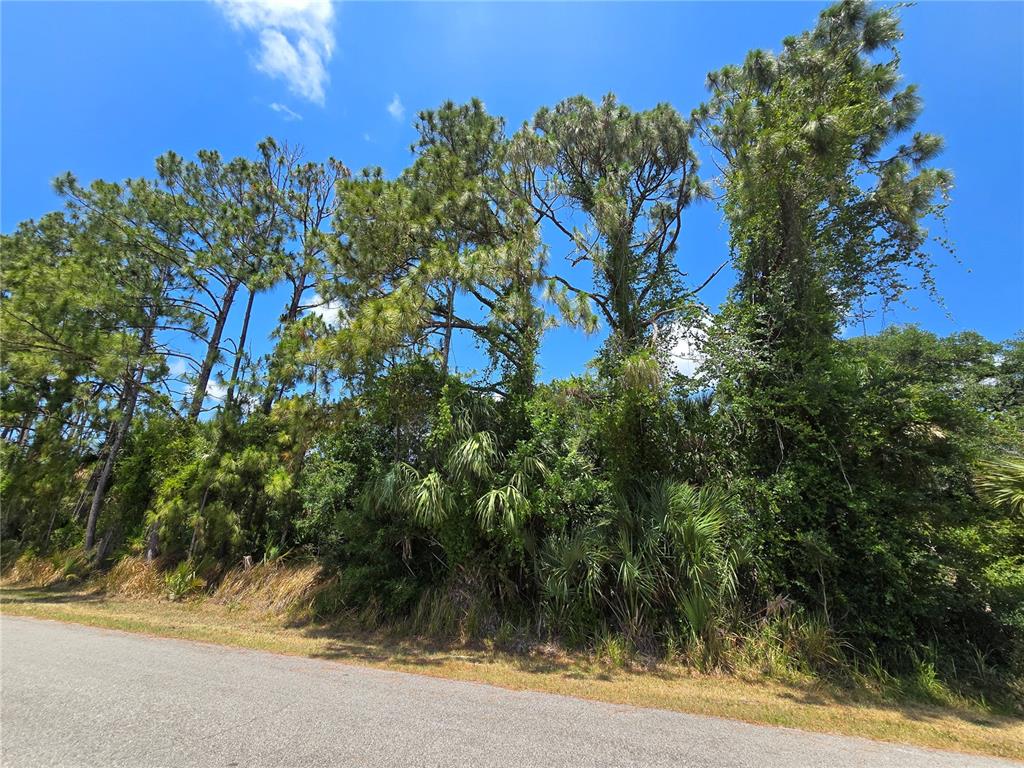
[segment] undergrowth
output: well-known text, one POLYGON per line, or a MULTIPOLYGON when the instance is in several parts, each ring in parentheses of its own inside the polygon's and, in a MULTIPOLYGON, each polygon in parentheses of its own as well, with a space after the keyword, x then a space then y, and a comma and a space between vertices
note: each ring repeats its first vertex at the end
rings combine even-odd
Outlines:
POLYGON ((639 648, 622 634, 606 630, 575 643, 540 630, 524 616, 499 618, 492 604, 467 590, 436 590, 425 593, 407 619, 389 619, 376 600, 354 608, 346 607, 339 577, 328 575, 320 564, 310 561, 287 563, 277 559, 223 571, 212 563, 182 561, 174 565, 161 558, 150 562, 139 556, 124 556, 105 571, 95 569, 79 551, 67 550, 44 556, 28 551, 3 564, 2 581, 7 585, 57 589, 74 587, 128 601, 201 600, 277 619, 289 625, 341 625, 390 637, 452 646, 485 649, 521 656, 589 657, 592 663, 610 669, 642 671, 669 665, 711 675, 723 674, 793 683, 819 682, 842 689, 866 692, 879 698, 1024 715, 1024 684, 1015 680, 1007 684, 979 651, 970 666, 951 669, 935 647, 925 654, 910 653, 903 674, 895 674, 875 655, 857 654, 831 629, 823 617, 785 608, 729 631, 722 625, 700 635, 683 632, 670 636, 660 649, 639 648))

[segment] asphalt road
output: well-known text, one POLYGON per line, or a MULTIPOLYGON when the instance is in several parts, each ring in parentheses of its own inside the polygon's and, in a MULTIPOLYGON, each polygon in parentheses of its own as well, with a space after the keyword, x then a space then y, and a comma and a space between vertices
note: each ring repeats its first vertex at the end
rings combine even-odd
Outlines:
POLYGON ((748 724, 721 719, 606 704, 307 659, 143 636, 23 618, 0 617, 0 760, 3 766, 422 766, 752 766, 758 768, 821 766, 926 767, 1015 765, 1008 762, 748 724))

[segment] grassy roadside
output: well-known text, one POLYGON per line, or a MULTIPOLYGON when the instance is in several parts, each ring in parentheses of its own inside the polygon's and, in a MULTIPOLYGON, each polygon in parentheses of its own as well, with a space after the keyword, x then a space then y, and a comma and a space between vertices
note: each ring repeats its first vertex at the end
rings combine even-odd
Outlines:
POLYGON ((732 676, 704 675, 666 666, 647 671, 612 668, 587 658, 576 658, 554 653, 518 656, 487 649, 442 649, 362 634, 327 625, 289 627, 276 619, 240 608, 203 601, 174 602, 129 600, 107 597, 92 590, 0 588, 0 611, 7 614, 65 621, 100 627, 338 661, 520 689, 543 691, 602 701, 724 717, 757 723, 859 736, 914 745, 1024 759, 1024 721, 971 708, 939 707, 888 701, 864 692, 850 693, 810 682, 785 683, 732 676))

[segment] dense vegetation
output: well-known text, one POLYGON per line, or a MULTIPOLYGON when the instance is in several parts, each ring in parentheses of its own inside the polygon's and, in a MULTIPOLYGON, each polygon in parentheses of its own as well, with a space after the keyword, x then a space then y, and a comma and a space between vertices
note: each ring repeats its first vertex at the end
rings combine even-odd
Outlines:
POLYGON ((668 104, 637 112, 615 101, 570 97, 512 133, 477 101, 420 113, 411 165, 395 179, 374 168, 353 174, 337 160, 310 162, 268 138, 254 158, 161 156, 153 178, 84 185, 70 175, 56 180, 63 207, 2 237, 2 536, 7 561, 21 551, 85 558, 96 568, 127 552, 160 558, 184 586, 242 558, 314 557, 339 576, 323 610, 349 610, 370 624, 397 623, 430 632, 555 637, 572 644, 610 643, 648 653, 674 652, 709 666, 772 646, 820 672, 865 664, 898 672, 1012 682, 1024 667, 1024 341, 992 342, 970 332, 943 338, 910 326, 847 339, 841 329, 932 282, 928 223, 941 221, 952 174, 931 165, 942 139, 911 131, 921 107, 913 85, 901 85, 895 12, 845 1, 824 12, 813 30, 708 76, 709 99, 686 119, 668 104), (687 206, 714 197, 731 232, 731 254, 718 279, 736 278, 725 304, 713 312, 699 298, 712 275, 689 276, 677 253, 687 206), (536 357, 546 331, 560 323, 605 336, 593 365, 568 380, 538 381, 536 357), (271 352, 252 357, 249 327, 254 313, 280 311, 271 352), (699 370, 681 372, 670 352, 683 334, 703 350, 699 370), (482 371, 457 371, 451 351, 476 346, 488 362, 482 371))

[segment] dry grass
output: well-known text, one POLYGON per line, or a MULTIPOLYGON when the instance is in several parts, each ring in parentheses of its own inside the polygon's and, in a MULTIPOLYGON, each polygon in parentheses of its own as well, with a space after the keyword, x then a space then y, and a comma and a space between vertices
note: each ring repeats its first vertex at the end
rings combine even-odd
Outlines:
POLYGON ((288 627, 265 612, 243 608, 240 601, 258 595, 264 607, 297 595, 309 598, 297 573, 285 578, 295 589, 271 587, 265 581, 284 578, 269 571, 224 583, 224 601, 196 600, 177 603, 119 599, 82 588, 58 590, 3 589, 2 610, 6 613, 82 623, 102 627, 326 659, 496 685, 512 689, 530 689, 610 702, 731 718, 751 722, 868 737, 887 741, 1024 759, 1024 719, 999 716, 973 706, 939 707, 893 702, 863 691, 842 691, 808 680, 783 683, 754 677, 701 675, 679 667, 663 666, 648 670, 613 668, 589 658, 572 656, 553 650, 538 650, 529 655, 510 655, 489 647, 473 649, 439 648, 357 632, 340 625, 309 624, 301 628, 288 627))
POLYGON ((24 553, 16 559, 12 565, 4 570, 4 582, 38 588, 47 587, 63 581, 64 575, 56 563, 56 558, 41 558, 29 553, 24 553))
MULTIPOLYGON (((230 570, 220 580, 214 580, 216 586, 211 592, 192 595, 193 599, 202 599, 230 607, 244 606, 246 610, 294 619, 309 618, 316 595, 334 585, 333 579, 325 579, 321 567, 313 563, 290 564, 273 562, 257 564, 248 568, 240 566, 230 570)), ((168 576, 174 569, 161 559, 149 562, 140 556, 124 556, 109 571, 97 573, 82 581, 82 589, 111 598, 133 600, 164 600, 169 597, 168 576)), ((64 559, 78 557, 77 550, 47 558, 25 553, 3 571, 1 583, 8 586, 36 588, 58 587, 82 580, 68 577, 65 569, 61 567, 64 559)))
POLYGON ((210 598, 214 602, 229 606, 242 606, 251 611, 283 616, 310 611, 317 594, 332 583, 323 579, 321 566, 314 564, 295 565, 272 563, 261 563, 247 569, 237 568, 228 572, 210 598))
POLYGON ((143 557, 124 557, 115 564, 96 584, 106 595, 135 600, 148 599, 158 599, 166 596, 166 590, 159 563, 146 562, 143 557))

